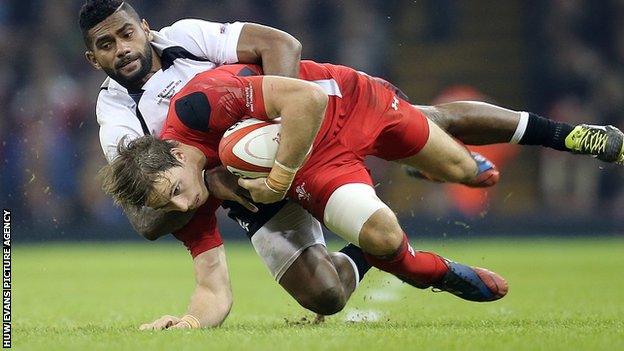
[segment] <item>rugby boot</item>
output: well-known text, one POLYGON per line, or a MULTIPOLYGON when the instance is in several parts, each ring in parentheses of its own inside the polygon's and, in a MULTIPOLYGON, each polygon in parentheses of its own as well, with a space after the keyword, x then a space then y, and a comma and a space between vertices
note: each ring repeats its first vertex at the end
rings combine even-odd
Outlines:
MULTIPOLYGON (((478 171, 476 177, 471 181, 463 184, 470 187, 479 188, 490 187, 496 184, 500 178, 500 173, 494 164, 489 160, 479 153, 472 151, 470 151, 471 156, 475 161, 478 167, 478 171)), ((413 167, 404 165, 403 168, 407 175, 411 177, 424 179, 436 182, 444 182, 444 181, 431 177, 424 172, 420 171, 413 167)))
POLYGON ((430 287, 436 292, 445 291, 466 300, 478 302, 485 302, 498 300, 506 295, 508 291, 508 285, 505 279, 499 275, 486 269, 477 267, 472 267, 448 260, 444 259, 449 269, 439 281, 425 285, 411 282, 406 278, 398 277, 405 282, 420 289, 426 289, 430 287))
POLYGON ((575 127, 571 133, 565 139, 565 146, 574 153, 591 155, 603 161, 613 163, 624 164, 624 134, 617 128, 613 126, 601 126, 582 124, 575 127))

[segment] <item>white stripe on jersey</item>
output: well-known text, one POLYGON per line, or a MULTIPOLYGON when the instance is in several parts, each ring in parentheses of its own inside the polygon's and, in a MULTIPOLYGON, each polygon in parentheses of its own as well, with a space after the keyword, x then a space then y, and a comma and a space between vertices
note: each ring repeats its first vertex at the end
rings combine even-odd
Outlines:
POLYGON ((325 92, 327 94, 331 96, 337 96, 341 98, 342 98, 341 92, 339 86, 335 80, 333 79, 323 79, 325 80, 321 80, 311 81, 314 83, 318 84, 325 92))

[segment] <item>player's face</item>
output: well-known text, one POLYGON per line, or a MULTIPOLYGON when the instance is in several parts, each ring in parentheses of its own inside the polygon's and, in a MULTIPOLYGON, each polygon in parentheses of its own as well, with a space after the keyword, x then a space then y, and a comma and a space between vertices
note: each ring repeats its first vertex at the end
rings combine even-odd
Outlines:
POLYGON ((185 212, 195 210, 207 201, 209 193, 203 178, 203 170, 195 164, 187 161, 189 160, 183 157, 178 159, 182 164, 182 166, 174 167, 161 173, 161 177, 156 181, 155 188, 148 201, 147 206, 158 209, 163 209, 169 211, 178 211, 185 212))
POLYGON ((104 70, 110 77, 125 87, 141 87, 149 77, 153 64, 153 52, 150 43, 152 35, 146 21, 139 22, 124 11, 117 11, 91 29, 89 33, 92 43, 91 50, 85 53, 87 58, 95 68, 104 70))

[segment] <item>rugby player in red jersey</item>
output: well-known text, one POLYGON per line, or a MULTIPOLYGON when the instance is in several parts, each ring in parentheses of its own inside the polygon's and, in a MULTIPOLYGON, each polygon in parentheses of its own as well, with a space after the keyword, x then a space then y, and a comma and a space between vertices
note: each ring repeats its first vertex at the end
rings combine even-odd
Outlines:
MULTIPOLYGON (((494 116, 505 115, 514 119, 533 121, 542 117, 507 110, 481 103, 459 103, 438 107, 415 107, 399 97, 394 90, 379 80, 345 67, 304 62, 300 68, 301 78, 315 83, 276 77, 241 77, 241 71, 260 73, 257 66, 230 66, 197 75, 173 100, 168 118, 161 137, 175 142, 158 141, 153 138, 143 138, 119 147, 119 156, 105 171, 105 189, 120 203, 148 206, 167 210, 184 211, 197 208, 208 200, 207 214, 214 212, 219 201, 211 199, 201 179, 202 170, 221 165, 216 152, 223 131, 238 121, 249 116, 263 119, 282 118, 282 137, 275 164, 267 179, 240 180, 240 184, 250 190, 255 201, 266 203, 278 201, 288 195, 307 209, 330 229, 347 240, 357 244, 367 253, 366 258, 375 266, 394 274, 410 284, 422 288, 433 286, 469 300, 488 301, 500 298, 507 293, 506 283, 499 275, 480 268, 473 268, 447 260, 433 253, 413 250, 391 210, 376 197, 369 174, 363 164, 363 157, 372 155, 416 167, 434 178, 479 186, 481 174, 491 169, 480 169, 471 155, 423 114, 433 115, 462 107, 494 116), (158 167, 147 169, 140 165, 147 158, 158 161, 158 167), (304 165, 304 160, 311 148, 312 152, 304 165)), ((215 227, 212 237, 213 245, 220 245, 221 240, 215 227)), ((188 237, 184 240, 192 252, 195 238, 188 237)), ((562 124, 554 124, 555 129, 576 129, 562 124)), ((622 155, 621 139, 615 153, 622 155)))

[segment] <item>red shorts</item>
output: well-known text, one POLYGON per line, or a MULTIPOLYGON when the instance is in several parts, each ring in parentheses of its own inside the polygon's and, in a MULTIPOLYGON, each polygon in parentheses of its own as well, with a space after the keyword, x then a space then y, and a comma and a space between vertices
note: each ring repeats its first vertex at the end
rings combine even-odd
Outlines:
MULTIPOLYGON (((354 113, 346 119, 343 127, 327 136, 319 142, 306 164, 298 173, 289 192, 290 198, 298 202, 322 222, 325 206, 331 195, 340 186, 351 183, 373 184, 369 171, 364 164, 364 157, 375 156, 390 161, 409 157, 418 153, 425 145, 429 137, 429 128, 427 119, 421 111, 407 102, 393 96, 387 109, 381 112, 375 111, 368 113, 354 113)), ((395 94, 384 87, 382 94, 395 94)), ((373 90, 375 94, 381 93, 373 90)))

